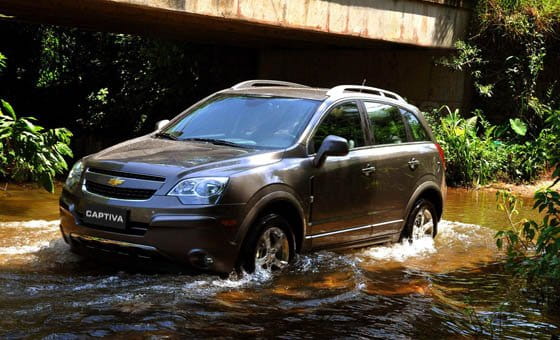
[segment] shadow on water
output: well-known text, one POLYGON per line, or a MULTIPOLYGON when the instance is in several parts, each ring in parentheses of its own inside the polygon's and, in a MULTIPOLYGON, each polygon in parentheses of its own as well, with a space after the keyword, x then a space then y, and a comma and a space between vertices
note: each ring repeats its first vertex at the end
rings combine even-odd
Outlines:
MULTIPOLYGON (((511 294, 512 281, 502 270, 501 257, 494 245, 493 235, 501 220, 493 211, 496 205, 492 197, 471 197, 464 193, 450 190, 448 209, 436 240, 425 239, 411 245, 406 243, 340 252, 321 252, 299 256, 292 267, 280 275, 268 276, 262 273, 233 275, 226 279, 203 274, 195 276, 175 273, 154 273, 144 270, 124 270, 85 259, 71 253, 59 235, 57 220, 30 220, 33 216, 23 216, 9 223, 4 215, 0 217, 0 240, 0 314, 0 337, 16 338, 28 336, 116 336, 123 337, 143 335, 168 336, 202 336, 364 337, 471 337, 481 336, 546 338, 558 333, 559 318, 542 314, 535 299, 527 296, 511 294), (449 222, 458 219, 466 223, 449 222)), ((56 199, 37 201, 45 210, 56 209, 56 199)))

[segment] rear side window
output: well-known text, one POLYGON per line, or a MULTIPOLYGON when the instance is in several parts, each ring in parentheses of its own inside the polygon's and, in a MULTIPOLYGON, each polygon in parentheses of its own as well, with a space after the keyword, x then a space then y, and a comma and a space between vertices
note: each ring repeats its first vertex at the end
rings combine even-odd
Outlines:
POLYGON ((407 121, 410 129, 411 135, 413 141, 428 141, 430 140, 426 131, 416 116, 412 113, 405 110, 400 110, 407 121))
POLYGON ((380 103, 370 102, 364 102, 367 114, 373 134, 375 145, 392 144, 397 144, 407 142, 406 128, 399 108, 394 106, 380 103))
POLYGON ((314 136, 312 141, 314 149, 310 151, 316 152, 319 148, 323 140, 329 135, 336 135, 347 139, 349 144, 350 149, 366 145, 365 144, 364 132, 362 127, 359 109, 356 102, 348 102, 336 106, 330 110, 326 117, 321 123, 314 136))

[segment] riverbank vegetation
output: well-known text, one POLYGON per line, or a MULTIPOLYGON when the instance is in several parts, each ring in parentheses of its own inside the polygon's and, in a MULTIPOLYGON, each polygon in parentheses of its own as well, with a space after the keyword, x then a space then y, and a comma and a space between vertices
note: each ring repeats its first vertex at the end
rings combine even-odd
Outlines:
MULTIPOLYGON (((30 181, 37 182, 50 193, 54 192, 54 182, 55 176, 65 173, 68 168, 65 158, 72 158, 73 154, 69 146, 72 133, 64 128, 46 129, 36 123, 36 117, 19 117, 12 106, 7 101, 0 99, 0 176, 18 182, 30 181)), ((0 73, 6 64, 6 58, 0 52, 0 73)))
POLYGON ((560 138, 551 131, 550 121, 559 114, 560 110, 548 110, 545 115, 545 124, 535 137, 526 137, 527 131, 527 126, 520 118, 511 119, 506 123, 499 125, 491 124, 481 111, 475 111, 471 117, 465 117, 461 115, 458 109, 452 111, 449 107, 445 106, 439 109, 424 114, 432 127, 435 137, 444 150, 446 158, 446 177, 448 185, 453 186, 476 187, 498 181, 510 182, 518 184, 533 182, 542 176, 551 164, 551 156, 550 149, 555 146, 560 138))
POLYGON ((472 115, 460 115, 458 111, 438 110, 428 115, 437 138, 447 153, 448 161, 448 182, 456 185, 475 186, 500 179, 521 182, 534 180, 547 168, 552 169, 552 184, 534 193, 534 207, 543 217, 535 221, 517 217, 517 208, 522 201, 508 191, 497 192, 498 208, 504 211, 507 222, 503 230, 495 234, 497 246, 505 251, 507 270, 512 273, 515 283, 511 289, 517 293, 534 296, 544 303, 547 308, 557 313, 560 309, 560 196, 558 188, 560 181, 560 75, 560 0, 479 0, 476 6, 468 40, 457 42, 457 55, 438 61, 441 65, 470 73, 473 82, 472 115))
MULTIPOLYGON (((517 277, 524 279, 525 284, 531 292, 537 292, 539 297, 545 302, 547 307, 556 311, 560 311, 560 194, 558 187, 560 180, 560 144, 557 140, 549 151, 550 158, 555 167, 552 177, 553 181, 551 185, 537 191, 534 196, 534 209, 536 209, 543 215, 541 220, 516 219, 517 207, 520 201, 517 197, 506 191, 502 191, 497 194, 500 209, 504 211, 509 222, 505 230, 497 233, 496 238, 497 246, 505 250, 507 257, 507 268, 517 277)), ((551 126, 550 133, 560 137, 560 112, 556 111, 556 114, 550 117, 547 122, 551 126)))
POLYGON ((558 77, 560 73, 560 0, 482 0, 477 2, 468 39, 456 43, 457 53, 453 56, 439 61, 439 65, 466 72, 471 76, 473 86, 472 114, 437 110, 432 113, 432 128, 449 158, 448 181, 449 185, 476 186, 498 180, 511 181, 518 183, 535 181, 551 163, 550 151, 560 137, 551 132, 551 123, 560 108, 560 83, 558 77))
POLYGON ((67 171, 66 160, 73 155, 80 158, 122 141, 152 131, 156 121, 171 118, 186 107, 212 92, 222 89, 224 85, 255 77, 255 59, 254 50, 247 48, 222 47, 156 39, 126 34, 84 31, 73 28, 27 24, 0 20, 0 29, 3 35, 0 49, 7 57, 1 56, 0 63, 5 69, 0 75, 0 95, 6 102, 0 121, 0 146, 4 147, 0 155, 0 181, 37 181, 51 192, 53 178, 67 171), (11 107, 26 114, 17 117, 11 107), (45 127, 38 126, 37 122, 43 123, 45 127), (71 130, 74 134, 70 145, 71 130))

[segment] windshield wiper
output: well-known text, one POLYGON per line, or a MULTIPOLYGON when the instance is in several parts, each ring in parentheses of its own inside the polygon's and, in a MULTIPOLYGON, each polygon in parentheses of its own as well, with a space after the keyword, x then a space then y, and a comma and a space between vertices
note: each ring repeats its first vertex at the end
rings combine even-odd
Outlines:
POLYGON ((235 147, 242 148, 250 148, 252 147, 232 142, 225 140, 209 138, 200 138, 196 137, 194 138, 190 138, 180 139, 183 141, 195 141, 206 142, 211 143, 217 145, 222 145, 235 147))
POLYGON ((174 140, 178 140, 178 137, 170 133, 166 132, 159 132, 154 135, 157 137, 165 138, 167 139, 174 140))

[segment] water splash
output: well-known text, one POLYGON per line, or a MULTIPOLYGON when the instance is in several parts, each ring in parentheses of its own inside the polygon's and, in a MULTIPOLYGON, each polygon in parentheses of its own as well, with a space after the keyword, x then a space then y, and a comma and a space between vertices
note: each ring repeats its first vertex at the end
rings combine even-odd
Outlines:
POLYGON ((371 259, 381 261, 389 261, 404 262, 410 259, 417 258, 429 258, 445 249, 457 249, 466 250, 482 246, 487 247, 492 245, 493 241, 492 235, 493 233, 490 229, 484 228, 478 225, 442 220, 438 225, 438 234, 435 240, 430 237, 422 238, 413 242, 407 240, 387 246, 376 246, 368 248, 356 254, 361 258, 371 259))
POLYGON ((0 228, 19 228, 30 229, 37 228, 54 229, 58 228, 60 221, 58 220, 32 220, 28 221, 18 221, 4 222, 0 222, 0 228))
POLYGON ((426 237, 410 242, 406 239, 399 243, 394 244, 390 246, 381 246, 368 248, 357 255, 377 260, 387 260, 403 262, 412 257, 424 256, 436 253, 437 251, 434 240, 430 237, 426 237))
POLYGON ((10 247, 0 247, 0 255, 18 255, 34 253, 38 252, 43 249, 47 247, 48 247, 50 242, 46 241, 42 241, 38 243, 33 245, 8 246, 10 247))

